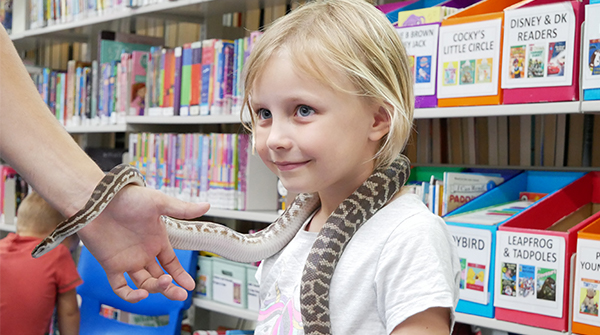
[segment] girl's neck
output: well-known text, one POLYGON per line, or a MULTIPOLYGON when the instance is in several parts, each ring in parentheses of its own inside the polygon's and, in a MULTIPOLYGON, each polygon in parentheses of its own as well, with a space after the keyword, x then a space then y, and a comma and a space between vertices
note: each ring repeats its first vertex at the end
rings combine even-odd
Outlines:
MULTIPOLYGON (((331 203, 329 206, 325 203, 321 202, 321 207, 318 208, 316 213, 306 227, 305 230, 311 232, 320 232, 320 231, 326 222, 328 218, 335 210, 344 199, 343 199, 339 203, 332 208, 333 205, 331 203)), ((405 188, 403 188, 395 194, 388 202, 388 204, 407 192, 405 188)))

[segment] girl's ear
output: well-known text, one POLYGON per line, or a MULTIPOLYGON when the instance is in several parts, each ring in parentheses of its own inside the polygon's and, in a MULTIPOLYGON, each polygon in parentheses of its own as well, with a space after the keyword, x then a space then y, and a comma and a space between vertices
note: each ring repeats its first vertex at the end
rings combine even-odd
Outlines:
MULTIPOLYGON (((369 139, 376 142, 380 141, 385 135, 389 133, 391 124, 391 118, 390 114, 387 109, 383 106, 373 106, 373 121, 370 134, 369 139)), ((389 105, 388 108, 392 108, 389 105)))

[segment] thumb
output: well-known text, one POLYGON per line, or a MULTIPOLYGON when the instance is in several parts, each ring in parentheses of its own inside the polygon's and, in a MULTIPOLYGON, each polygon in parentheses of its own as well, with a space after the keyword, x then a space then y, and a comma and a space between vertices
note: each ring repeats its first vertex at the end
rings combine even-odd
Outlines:
POLYGON ((208 211, 210 207, 210 203, 192 203, 180 200, 176 198, 169 196, 163 194, 162 209, 161 214, 180 219, 190 219, 197 218, 203 215, 208 211))

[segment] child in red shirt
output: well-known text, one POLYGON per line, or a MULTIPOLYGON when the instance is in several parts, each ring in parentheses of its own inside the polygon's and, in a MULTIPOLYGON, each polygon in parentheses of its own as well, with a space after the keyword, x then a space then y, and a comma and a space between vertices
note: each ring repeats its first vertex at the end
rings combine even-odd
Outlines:
POLYGON ((56 306, 58 326, 61 335, 78 334, 80 317, 75 288, 82 283, 69 249, 77 245, 77 238, 67 240, 43 257, 35 259, 30 255, 34 247, 56 227, 64 218, 36 193, 32 191, 23 201, 19 208, 17 230, 16 234, 12 233, 0 241, 0 334, 47 334, 53 312, 56 306))

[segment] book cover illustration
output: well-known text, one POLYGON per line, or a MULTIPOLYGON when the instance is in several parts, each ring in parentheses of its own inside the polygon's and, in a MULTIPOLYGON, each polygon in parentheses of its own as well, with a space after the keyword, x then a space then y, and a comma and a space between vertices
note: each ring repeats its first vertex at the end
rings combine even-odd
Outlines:
POLYGON ((484 58, 482 59, 477 59, 476 62, 476 83, 492 83, 492 74, 493 58, 484 58))
POLYGON ((589 65, 590 71, 592 75, 600 75, 600 39, 593 39, 589 41, 589 65))
POLYGON ((487 191, 491 190, 504 181, 504 178, 498 175, 488 175, 469 173, 458 173, 448 172, 444 174, 444 195, 443 195, 445 207, 443 212, 444 215, 454 210, 468 202, 487 191))
POLYGON ((544 77, 544 65, 545 67, 544 58, 544 49, 545 49, 543 45, 530 44, 528 50, 529 48, 528 57, 528 63, 527 78, 537 78, 544 77))
POLYGON ((538 286, 537 295, 537 299, 553 301, 556 301, 556 285, 557 271, 556 269, 538 268, 537 271, 537 288, 538 286))
POLYGON ((134 51, 130 60, 131 76, 131 82, 130 80, 131 89, 130 106, 129 115, 144 115, 145 103, 145 98, 147 90, 146 83, 146 79, 148 66, 149 52, 144 52, 134 51))
POLYGON ((427 83, 431 82, 431 56, 418 56, 416 63, 416 83, 427 83))
POLYGON ((582 278, 582 285, 580 290, 579 309, 579 314, 585 314, 598 317, 598 305, 600 298, 599 289, 599 285, 597 280, 586 279, 582 278))
POLYGON ((473 84, 474 84, 475 74, 475 60, 464 60, 460 62, 460 85, 473 84))
POLYGON ((517 265, 514 263, 502 263, 501 276, 501 287, 500 287, 502 295, 516 297, 516 283, 517 265))
POLYGON ((466 286, 467 289, 483 292, 484 291, 485 273, 485 265, 472 263, 468 263, 466 286))
POLYGON ((452 86, 457 85, 457 76, 458 62, 456 61, 453 61, 449 62, 444 62, 443 65, 443 85, 446 86, 452 86))
POLYGON ((525 53, 525 48, 524 44, 519 46, 512 46, 510 50, 509 73, 510 78, 516 79, 520 78, 524 78, 525 53))
POLYGON ((547 193, 530 192, 524 191, 522 192, 520 192, 519 197, 520 200, 525 201, 531 201, 535 202, 539 200, 547 195, 547 193))
POLYGON ((467 264, 465 258, 460 258, 461 270, 460 289, 465 289, 466 285, 465 286, 466 280, 467 271, 466 268, 467 264))
POLYGON ((549 42, 548 52, 547 75, 549 77, 564 76, 564 72, 566 60, 566 41, 561 41, 559 42, 549 42))
POLYGON ((534 298, 535 296, 535 266, 525 265, 519 264, 519 288, 518 295, 525 298, 529 297, 534 298))

